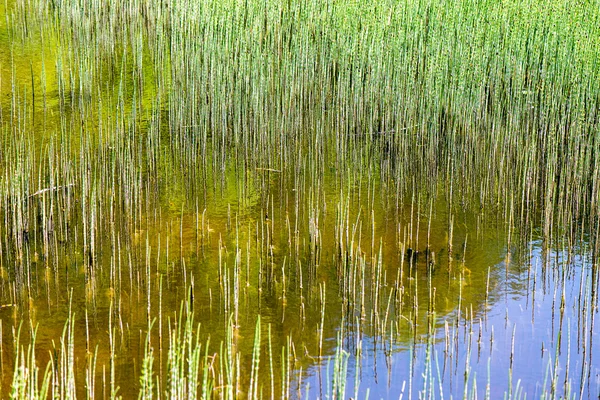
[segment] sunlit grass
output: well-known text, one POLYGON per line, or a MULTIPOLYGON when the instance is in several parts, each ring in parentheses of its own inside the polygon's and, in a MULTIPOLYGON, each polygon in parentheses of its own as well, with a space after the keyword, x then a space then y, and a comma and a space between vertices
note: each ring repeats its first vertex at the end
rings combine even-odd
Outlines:
MULTIPOLYGON (((600 134, 598 113, 600 98, 600 8, 596 2, 548 1, 321 1, 72 1, 16 0, 0 4, 0 73, 0 237, 1 299, 21 319, 32 315, 30 352, 15 344, 13 389, 16 398, 55 395, 119 396, 118 369, 130 367, 120 358, 136 349, 135 378, 142 398, 287 397, 295 389, 302 393, 302 358, 330 366, 328 395, 345 397, 348 381, 360 383, 342 344, 352 336, 357 359, 365 332, 394 348, 397 342, 422 342, 426 349, 423 395, 438 394, 439 360, 433 350, 437 313, 456 319, 446 326, 446 341, 461 324, 473 328, 476 318, 468 301, 484 303, 486 313, 497 274, 489 269, 504 262, 507 280, 513 256, 525 259, 531 243, 541 237, 544 250, 561 249, 568 258, 584 254, 595 264, 600 244, 600 134), (35 348, 35 312, 56 313, 74 285, 87 316, 69 317, 60 346, 53 347, 52 364, 43 377, 38 373, 35 348), (102 321, 102 337, 109 349, 103 353, 86 337, 86 383, 74 390, 73 317, 89 322, 102 321), (294 319, 303 339, 278 333, 274 347, 269 323, 294 319), (210 323, 210 329, 195 325, 191 316, 210 323), (220 340, 204 341, 218 326, 220 340), (469 259, 483 259, 477 269, 468 265, 469 259), (183 300, 187 310, 172 317, 183 300)), ((580 303, 592 309, 597 302, 594 287, 580 279, 580 303)), ((464 397, 478 394, 474 379, 465 373, 464 397)), ((568 263, 556 262, 556 277, 564 285, 568 263)), ((557 374, 548 393, 556 396, 557 374)), ((507 391, 520 395, 512 380, 507 391)))

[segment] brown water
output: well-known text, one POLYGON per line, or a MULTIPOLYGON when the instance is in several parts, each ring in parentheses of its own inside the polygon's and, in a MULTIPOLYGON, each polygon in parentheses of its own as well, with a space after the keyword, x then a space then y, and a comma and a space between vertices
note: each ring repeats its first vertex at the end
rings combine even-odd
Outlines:
POLYGON ((257 315, 263 324, 263 347, 267 349, 266 329, 269 325, 276 372, 281 368, 281 351, 290 339, 294 349, 289 364, 294 372, 290 395, 307 394, 311 398, 329 393, 338 333, 343 330, 342 345, 349 354, 347 394, 354 393, 355 374, 359 375, 358 397, 389 398, 423 389, 461 396, 465 385, 482 396, 489 389, 493 399, 508 390, 511 370, 513 391, 537 395, 556 377, 556 393, 563 393, 566 367, 571 386, 588 398, 598 392, 600 372, 594 357, 598 349, 598 334, 594 326, 597 273, 588 259, 558 251, 543 251, 540 239, 531 240, 529 248, 509 252, 504 224, 480 216, 456 211, 453 260, 448 259, 448 208, 442 198, 414 207, 381 204, 379 184, 358 185, 345 197, 335 196, 334 183, 325 183, 319 209, 317 256, 311 246, 311 224, 316 224, 313 211, 297 207, 297 190, 275 172, 249 171, 246 196, 236 202, 236 182, 226 179, 223 193, 211 194, 196 212, 193 191, 161 201, 132 231, 118 230, 115 248, 109 233, 98 233, 100 244, 93 278, 87 273, 80 243, 62 242, 52 260, 43 260, 40 243, 33 239, 27 245, 32 268, 26 293, 13 283, 6 260, 1 287, 2 304, 16 304, 1 310, 3 342, 2 365, 4 391, 10 386, 14 355, 14 330, 21 326, 21 340, 25 343, 31 327, 37 327, 38 356, 42 367, 59 343, 69 311, 75 320, 75 357, 77 392, 84 396, 85 368, 91 352, 96 352, 96 393, 109 394, 107 371, 110 361, 109 325, 115 330, 115 381, 125 399, 137 395, 145 335, 153 319, 152 344, 159 352, 158 362, 164 366, 159 381, 166 385, 166 355, 169 329, 185 301, 192 307, 202 344, 210 338, 209 353, 219 353, 229 323, 235 324, 234 349, 240 356, 239 388, 247 387, 257 315), (337 243, 341 205, 346 201, 350 257, 344 261, 337 243), (402 255, 410 247, 421 251, 416 261, 402 255), (436 255, 429 260, 423 253, 428 246, 436 255), (345 277, 341 269, 359 267, 345 277), (356 359, 357 346, 363 351, 356 359))
MULTIPOLYGON (((12 249, 16 236, 7 223, 2 229, 0 296, 2 398, 8 396, 13 378, 17 331, 25 345, 35 329, 38 365, 43 370, 50 359, 56 360, 67 319, 73 316, 75 381, 78 398, 86 396, 86 372, 95 365, 95 396, 109 397, 111 360, 114 366, 114 382, 123 398, 137 397, 147 331, 156 354, 155 373, 161 391, 168 386, 169 332, 185 308, 193 313, 199 340, 214 357, 215 397, 226 393, 219 383, 218 363, 226 356, 222 346, 231 331, 232 352, 238 364, 235 396, 247 397, 257 316, 262 325, 260 381, 263 396, 270 397, 272 378, 276 397, 326 397, 332 393, 335 355, 346 362, 346 397, 394 398, 439 395, 459 397, 466 393, 498 398, 508 392, 515 396, 539 397, 542 392, 593 399, 600 394, 599 341, 596 325, 598 266, 590 260, 585 236, 577 246, 548 243, 535 229, 522 239, 498 212, 448 201, 443 181, 434 194, 415 184, 412 197, 399 198, 391 181, 382 179, 381 169, 392 162, 376 151, 370 168, 338 170, 333 153, 279 170, 247 164, 230 155, 221 174, 205 167, 222 155, 217 147, 208 149, 208 158, 189 168, 190 159, 177 158, 169 144, 160 145, 156 170, 131 177, 117 163, 88 166, 89 176, 78 163, 88 145, 106 146, 90 152, 118 160, 118 145, 101 136, 97 121, 111 121, 113 95, 110 84, 87 105, 60 97, 56 76, 59 63, 51 43, 11 46, 5 22, 0 25, 0 51, 3 154, 14 150, 14 143, 26 143, 32 172, 25 184, 30 195, 51 185, 34 174, 56 163, 63 174, 73 165, 74 186, 37 195, 27 202, 29 221, 21 259, 12 249), (53 222, 47 229, 43 211, 60 207, 69 220, 53 222), (84 109, 90 120, 79 132, 72 118, 84 109), (288 388, 281 372, 287 364, 290 371, 288 388), (59 161, 50 159, 54 148, 61 148, 59 161), (32 75, 36 104, 31 96, 32 75), (13 139, 26 131, 32 136, 13 139), (96 245, 90 254, 89 239, 96 245)), ((135 132, 146 132, 153 116, 137 117, 135 132)), ((4 155, 2 168, 5 188, 14 180, 4 155)), ((170 135, 164 120, 160 137, 170 135)), ((7 5, 0 5, 0 16, 5 14, 7 5)), ((169 114, 166 104, 159 114, 169 114)), ((5 222, 12 217, 4 210, 5 222)))

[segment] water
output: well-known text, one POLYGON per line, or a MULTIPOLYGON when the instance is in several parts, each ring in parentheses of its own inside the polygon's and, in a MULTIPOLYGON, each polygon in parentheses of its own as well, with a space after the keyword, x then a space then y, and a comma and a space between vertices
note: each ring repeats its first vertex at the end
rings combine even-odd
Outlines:
MULTIPOLYGON (((3 367, 5 388, 10 384, 13 355, 13 329, 22 325, 23 337, 32 326, 37 328, 38 356, 42 367, 60 340, 70 308, 75 320, 75 361, 79 394, 83 395, 84 371, 89 354, 97 350, 97 392, 103 385, 110 359, 109 325, 115 329, 115 380, 125 398, 136 394, 144 343, 149 321, 154 320, 152 344, 162 350, 159 362, 165 363, 168 327, 176 322, 183 301, 190 300, 202 343, 210 338, 209 353, 218 353, 220 343, 225 341, 229 318, 235 318, 235 351, 240 354, 240 387, 247 387, 256 319, 260 315, 263 328, 263 373, 268 372, 266 327, 270 325, 274 367, 276 371, 283 366, 280 355, 290 339, 293 347, 290 363, 293 378, 288 395, 308 394, 311 399, 330 393, 335 352, 341 347, 347 354, 346 394, 354 396, 355 377, 358 372, 358 398, 387 398, 433 392, 460 398, 465 393, 498 397, 512 388, 513 393, 537 397, 544 391, 564 395, 567 382, 572 393, 591 399, 598 391, 598 334, 593 322, 597 312, 597 272, 588 258, 556 250, 542 251, 542 241, 530 241, 529 246, 509 255, 504 229, 480 223, 467 212, 456 225, 454 259, 450 261, 447 254, 446 208, 440 199, 432 209, 430 248, 436 251, 436 262, 429 267, 422 250, 414 266, 401 252, 401 233, 410 223, 410 208, 392 219, 377 204, 370 216, 364 211, 348 212, 357 232, 353 250, 357 254, 345 266, 359 265, 344 284, 340 275, 340 259, 335 241, 337 196, 330 196, 319 219, 321 240, 318 263, 310 247, 310 218, 279 193, 282 184, 275 178, 270 189, 270 206, 259 207, 253 191, 240 203, 219 204, 216 200, 201 212, 169 210, 169 203, 157 207, 158 219, 131 233, 129 247, 113 252, 109 238, 102 246, 93 282, 86 277, 85 264, 77 245, 59 245, 58 264, 34 261, 28 301, 1 310, 4 341, 3 367), (299 234, 288 236, 297 218, 299 234)), ((14 287, 6 276, 2 285, 2 304, 12 303, 14 287)), ((426 248, 426 228, 419 228, 420 249, 426 248)), ((358 211, 362 202, 357 196, 349 209, 358 211)), ((429 225, 428 216, 419 223, 429 225)), ((263 382, 268 391, 268 375, 263 382)))
MULTIPOLYGON (((433 335, 420 337, 417 342, 397 343, 391 346, 373 337, 355 335, 342 346, 348 353, 348 376, 359 375, 358 389, 350 378, 345 393, 356 398, 387 398, 410 397, 411 386, 415 397, 420 396, 461 397, 468 396, 499 398, 511 393, 516 397, 529 396, 537 399, 545 393, 557 397, 594 398, 600 390, 600 369, 595 358, 598 353, 598 331, 594 328, 596 311, 585 313, 583 309, 592 306, 582 304, 595 296, 591 291, 597 276, 588 260, 576 257, 568 263, 559 259, 566 256, 562 252, 544 256, 539 242, 531 242, 531 254, 524 262, 525 266, 511 260, 508 274, 505 261, 490 267, 490 271, 500 283, 490 295, 487 306, 466 309, 467 314, 457 322, 457 311, 444 315, 437 315, 433 335), (361 338, 362 357, 354 357, 361 338), (565 279, 556 270, 564 271, 569 278, 565 279)), ((312 398, 320 395, 319 387, 332 376, 332 361, 328 360, 310 369, 299 391, 310 394, 312 398)))
MULTIPOLYGON (((559 397, 596 398, 600 393, 599 340, 596 325, 598 272, 585 234, 575 243, 563 243, 561 235, 544 238, 538 225, 520 233, 500 209, 483 209, 468 199, 449 199, 448 182, 394 182, 392 171, 398 162, 381 139, 347 140, 354 153, 342 164, 331 143, 316 142, 314 149, 288 144, 272 150, 269 139, 254 148, 269 148, 257 154, 244 154, 241 146, 212 139, 195 148, 177 137, 169 95, 160 94, 148 70, 141 95, 128 58, 122 70, 110 70, 96 92, 75 87, 61 92, 61 67, 64 55, 51 37, 43 44, 37 39, 11 42, 8 26, 19 23, 7 19, 0 24, 1 103, 3 216, 0 279, 1 364, 2 396, 7 396, 13 382, 18 342, 27 347, 35 331, 36 363, 43 373, 49 362, 57 377, 66 344, 65 323, 73 321, 72 361, 76 394, 108 397, 113 391, 127 399, 138 395, 147 335, 154 354, 155 391, 162 393, 171 386, 169 356, 171 332, 193 314, 195 334, 202 347, 201 371, 208 371, 215 397, 246 397, 253 380, 253 365, 258 365, 258 392, 265 397, 306 397, 402 398, 559 397), (278 151, 290 158, 282 169, 272 168, 267 161, 278 151), (255 347, 255 328, 260 315, 261 339, 255 347), (400 184, 411 188, 409 196, 398 195, 400 184), (259 362, 252 359, 259 347, 259 362)), ((321 126, 306 136, 323 135, 321 126)), ((0 11, 10 10, 14 3, 6 2, 0 11)))

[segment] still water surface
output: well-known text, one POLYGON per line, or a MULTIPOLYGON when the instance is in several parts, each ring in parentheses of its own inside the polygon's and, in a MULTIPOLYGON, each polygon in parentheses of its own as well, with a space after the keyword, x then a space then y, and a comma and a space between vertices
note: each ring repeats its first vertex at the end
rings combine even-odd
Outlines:
MULTIPOLYGON (((337 240, 341 199, 335 196, 325 198, 319 218, 320 249, 317 257, 311 247, 311 217, 303 210, 295 208, 294 189, 283 184, 273 172, 265 202, 261 203, 258 185, 249 185, 247 198, 237 203, 226 200, 229 188, 206 203, 206 208, 196 213, 187 205, 159 204, 147 222, 128 234, 129 245, 114 251, 108 237, 99 252, 95 277, 91 281, 77 243, 63 243, 53 263, 42 262, 35 240, 30 245, 33 268, 28 301, 14 301, 16 288, 5 269, 2 285, 2 304, 17 304, 0 310, 3 332, 3 386, 10 387, 15 331, 20 325, 22 341, 31 327, 37 327, 37 346, 41 366, 59 343, 69 312, 75 319, 75 357, 78 391, 83 397, 88 353, 96 351, 96 389, 108 392, 107 369, 110 362, 109 325, 115 329, 116 362, 115 381, 126 398, 136 395, 148 321, 155 319, 151 338, 165 365, 168 330, 185 300, 191 304, 202 343, 210 339, 209 352, 218 353, 230 323, 235 324, 235 350, 240 356, 239 387, 247 387, 257 315, 261 316, 265 354, 269 327, 276 371, 281 369, 281 349, 289 349, 292 378, 286 396, 324 397, 332 390, 335 353, 344 349, 346 394, 360 398, 392 398, 433 392, 460 398, 465 393, 497 397, 512 389, 514 393, 537 397, 545 390, 592 398, 599 392, 598 332, 595 326, 597 272, 587 257, 560 250, 542 250, 542 240, 534 239, 523 249, 508 252, 505 229, 500 225, 462 212, 454 230, 455 250, 451 261, 448 255, 447 209, 442 198, 430 204, 411 240, 421 251, 416 261, 402 254, 416 213, 413 207, 389 211, 376 195, 370 214, 359 187, 347 199, 350 230, 356 230, 351 261, 341 262, 337 240), (425 257, 429 229, 429 247, 435 254, 433 261, 425 257), (344 276, 340 271, 342 265, 353 271, 344 276)), ((282 380, 278 377, 274 384, 278 393, 282 380)))
MULTIPOLYGON (((148 327, 155 352, 158 390, 167 387, 167 357, 170 329, 178 324, 183 308, 193 312, 197 336, 214 362, 215 377, 229 331, 237 367, 235 396, 245 397, 249 383, 257 317, 261 322, 260 389, 268 398, 272 387, 278 397, 328 397, 343 385, 346 397, 394 398, 486 396, 497 399, 507 394, 537 398, 543 393, 596 399, 600 392, 599 338, 595 320, 598 312, 598 266, 589 259, 585 237, 578 246, 547 243, 535 229, 525 240, 494 211, 449 203, 442 189, 435 193, 414 192, 410 198, 398 198, 388 181, 379 179, 378 171, 341 171, 325 156, 327 167, 317 173, 308 162, 282 170, 242 165, 231 158, 222 172, 193 173, 163 145, 157 175, 139 173, 140 195, 130 205, 112 208, 119 196, 105 188, 101 171, 92 182, 81 179, 60 194, 51 192, 30 207, 44 208, 53 198, 72 211, 64 228, 43 229, 43 216, 29 227, 22 260, 6 249, 1 254, 0 297, 2 397, 10 391, 17 339, 26 344, 35 329, 39 367, 56 358, 69 314, 74 321, 74 355, 76 392, 83 399, 93 380, 96 396, 109 397, 111 358, 117 393, 128 399, 137 396, 148 327), (86 253, 86 204, 91 199, 97 200, 94 255, 86 253), (27 267, 25 283, 15 271, 17 265, 27 267), (92 364, 95 368, 91 381, 86 375, 92 364)), ((50 164, 51 146, 66 146, 60 157, 78 159, 87 131, 65 134, 65 114, 86 111, 95 124, 112 113, 110 86, 103 87, 105 104, 88 106, 60 102, 54 53, 37 44, 16 48, 10 44, 4 20, 0 32, 3 150, 10 149, 15 118, 31 127, 30 146, 33 170, 50 164), (33 75, 38 104, 15 106, 15 100, 26 100, 33 75), (25 109, 22 118, 7 114, 6 110, 25 109)), ((147 117, 136 118, 141 132, 153 124, 147 117)), ((32 193, 48 186, 43 182, 30 182, 32 193)), ((12 232, 3 227, 3 244, 11 242, 12 232)), ((103 154, 110 158, 114 147, 108 142, 103 154)), ((208 149, 210 159, 218 157, 218 149, 208 149)), ((216 378, 215 395, 223 393, 216 378)), ((163 123, 161 135, 170 134, 163 123)), ((115 165, 95 165, 100 170, 115 165)), ((96 126, 89 135, 100 135, 96 126)))

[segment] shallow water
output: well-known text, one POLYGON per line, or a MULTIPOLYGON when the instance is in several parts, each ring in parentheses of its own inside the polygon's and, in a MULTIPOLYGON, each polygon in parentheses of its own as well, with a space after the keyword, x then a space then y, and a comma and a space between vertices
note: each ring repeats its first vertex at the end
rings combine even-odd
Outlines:
MULTIPOLYGON (((511 260, 507 274, 506 260, 490 267, 491 274, 495 275, 499 283, 489 297, 487 306, 473 310, 467 307, 462 317, 457 317, 458 310, 445 315, 436 315, 436 325, 432 335, 420 337, 416 343, 396 343, 390 346, 371 336, 351 335, 343 347, 348 353, 348 376, 358 375, 359 380, 348 379, 346 392, 356 398, 394 398, 401 397, 420 396, 485 397, 498 398, 512 392, 514 396, 538 398, 544 394, 559 397, 594 398, 600 391, 600 369, 595 358, 598 353, 598 331, 595 327, 596 311, 586 312, 585 308, 596 308, 589 300, 595 297, 591 292, 598 275, 588 260, 576 257, 567 263, 559 259, 566 256, 563 251, 544 256, 539 242, 532 242, 530 256, 524 260, 525 266, 511 260), (362 357, 355 357, 356 347, 362 339, 362 357), (569 277, 563 280, 562 272, 569 277)), ((310 394, 311 398, 321 395, 320 386, 332 378, 332 360, 327 360, 307 371, 299 391, 310 394)))
MULTIPOLYGON (((166 369, 167 333, 186 299, 192 308, 202 344, 210 338, 209 353, 219 353, 220 343, 226 340, 228 322, 233 317, 235 353, 239 354, 240 388, 246 387, 251 362, 256 318, 261 315, 263 354, 266 359, 269 327, 275 371, 281 369, 281 349, 292 343, 290 396, 322 397, 331 392, 334 356, 340 348, 347 352, 346 395, 380 398, 436 393, 459 398, 465 393, 498 397, 512 388, 514 394, 538 397, 543 391, 561 396, 566 391, 592 399, 599 390, 598 335, 593 323, 597 313, 596 270, 587 258, 560 250, 542 251, 541 240, 529 242, 529 247, 508 253, 504 229, 464 214, 454 230, 455 248, 452 261, 447 255, 447 217, 443 199, 433 202, 429 246, 437 253, 430 266, 422 249, 415 263, 400 252, 411 223, 411 209, 385 212, 377 198, 370 216, 358 195, 348 202, 350 229, 358 231, 348 247, 355 253, 344 263, 335 240, 338 197, 328 196, 319 219, 319 256, 314 256, 309 232, 311 219, 280 191, 286 189, 275 177, 269 189, 271 205, 261 207, 254 190, 240 203, 219 204, 217 195, 202 212, 169 210, 169 204, 156 207, 156 222, 150 218, 133 232, 120 232, 123 249, 113 251, 108 236, 98 252, 94 279, 90 279, 78 244, 62 244, 54 261, 43 262, 34 240, 28 246, 33 256, 30 289, 20 297, 5 270, 2 286, 2 304, 17 304, 0 310, 3 330, 3 386, 9 388, 14 355, 13 330, 21 325, 25 344, 30 326, 37 327, 36 345, 42 367, 59 341, 70 309, 75 321, 75 359, 78 393, 83 396, 88 349, 96 352, 96 392, 109 393, 107 372, 110 361, 109 325, 115 332, 115 382, 124 397, 136 395, 148 322, 154 319, 152 342, 166 369), (349 268, 345 278, 339 268, 349 268)), ((268 363, 263 360, 264 390, 269 391, 268 363)), ((427 228, 420 227, 419 247, 425 249, 427 228)), ((277 394, 281 389, 281 379, 274 379, 277 394)), ((429 216, 422 216, 421 225, 429 226, 429 216)), ((293 198, 294 189, 288 189, 288 198, 293 198)))
MULTIPOLYGON (((253 350, 260 348, 258 380, 262 396, 324 398, 499 397, 504 396, 596 398, 600 392, 599 341, 595 320, 598 313, 598 272, 585 236, 576 244, 544 239, 537 225, 527 232, 517 232, 503 212, 449 199, 446 183, 416 185, 413 180, 411 196, 401 196, 388 172, 398 162, 378 139, 352 141, 358 162, 337 163, 338 157, 329 145, 292 155, 282 170, 269 167, 266 154, 244 154, 236 146, 209 140, 205 150, 179 148, 171 119, 172 105, 147 76, 143 94, 136 94, 134 75, 119 80, 111 73, 96 94, 77 87, 61 93, 60 52, 49 37, 43 46, 37 38, 25 39, 26 47, 9 41, 8 19, 0 24, 2 175, 4 200, 0 278, 1 394, 6 397, 12 386, 18 342, 27 347, 35 330, 37 364, 43 372, 49 361, 56 371, 66 342, 65 323, 73 321, 73 359, 77 397, 121 395, 127 399, 138 395, 147 334, 155 356, 154 370, 158 394, 169 388, 169 355, 171 331, 193 313, 195 332, 207 356, 201 364, 213 380, 214 396, 246 397, 252 380, 253 350), (260 315, 261 339, 255 347, 255 328, 260 315), (9 165, 15 160, 22 163, 21 169, 9 165), (17 221, 21 202, 23 222, 17 221), (32 80, 37 101, 31 96, 32 80)), ((5 12, 14 4, 7 1, 0 9, 5 12)), ((130 72, 127 59, 121 73, 130 72)), ((268 152, 289 151, 284 146, 268 152)))

